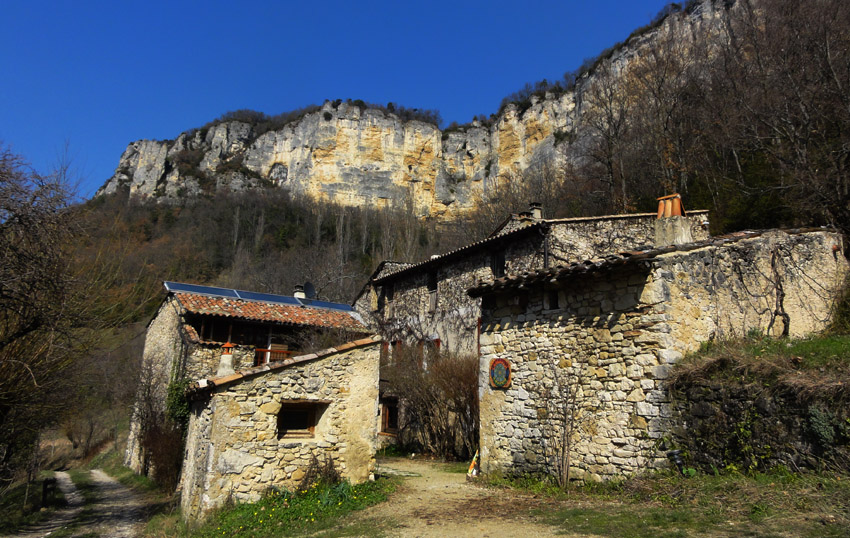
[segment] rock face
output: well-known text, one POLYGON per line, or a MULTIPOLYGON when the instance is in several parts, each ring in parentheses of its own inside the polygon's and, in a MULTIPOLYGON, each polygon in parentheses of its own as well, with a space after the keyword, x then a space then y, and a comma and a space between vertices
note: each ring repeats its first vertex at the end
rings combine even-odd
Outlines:
MULTIPOLYGON (((263 186, 284 188, 293 193, 346 205, 366 205, 378 208, 410 202, 419 216, 448 216, 469 210, 499 179, 533 165, 581 158, 581 93, 595 81, 592 71, 569 92, 530 98, 530 107, 522 109, 509 104, 487 126, 475 121, 452 131, 442 131, 432 124, 419 121, 403 121, 393 113, 332 101, 279 129, 259 134, 248 122, 232 121, 181 134, 176 140, 162 141, 141 140, 128 145, 114 174, 95 195, 126 191, 132 197, 174 200, 223 189, 237 191, 263 186)), ((722 10, 709 0, 698 9, 669 16, 660 26, 631 38, 606 60, 619 69, 640 57, 641 48, 648 46, 659 32, 672 31, 683 37, 700 31, 706 21, 716 21, 722 10)))

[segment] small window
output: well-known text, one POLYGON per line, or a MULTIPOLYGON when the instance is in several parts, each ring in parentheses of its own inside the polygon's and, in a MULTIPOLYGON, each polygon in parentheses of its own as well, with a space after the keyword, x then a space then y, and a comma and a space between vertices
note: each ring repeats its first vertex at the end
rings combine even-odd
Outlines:
POLYGON ((387 284, 384 289, 386 306, 385 311, 385 316, 393 316, 393 306, 394 292, 394 288, 392 284, 387 284))
POLYGON ((315 434, 315 429, 327 405, 319 403, 284 403, 282 406, 278 415, 278 438, 312 438, 315 434))
POLYGON ((560 309, 559 302, 559 294, 557 290, 552 290, 548 292, 548 309, 551 310, 560 309))
POLYGON ((492 254, 491 263, 491 267, 493 274, 494 278, 500 278, 505 276, 506 269, 506 265, 505 256, 503 251, 497 251, 492 254))
POLYGON ((381 400, 381 432, 388 434, 396 434, 398 430, 398 403, 396 398, 385 398, 381 400))

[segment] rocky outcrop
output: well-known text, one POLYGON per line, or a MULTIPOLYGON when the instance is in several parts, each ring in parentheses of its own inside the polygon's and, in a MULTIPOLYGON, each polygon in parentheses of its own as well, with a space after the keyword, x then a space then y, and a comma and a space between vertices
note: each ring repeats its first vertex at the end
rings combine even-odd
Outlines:
MULTIPOLYGON (((469 210, 499 179, 537 164, 581 158, 581 94, 595 81, 592 71, 570 91, 534 96, 521 107, 509 104, 486 125, 476 122, 446 131, 423 121, 403 121, 393 113, 344 102, 327 102, 320 108, 280 128, 262 133, 249 123, 229 121, 181 134, 176 140, 132 142, 125 151, 114 174, 95 195, 124 192, 133 197, 173 200, 223 189, 237 191, 263 186, 284 188, 294 193, 351 206, 367 205, 378 208, 410 202, 418 215, 447 216, 469 210)), ((605 59, 620 68, 635 60, 659 32, 675 31, 687 36, 707 20, 716 20, 721 8, 707 0, 702 8, 669 16, 660 26, 634 36, 605 59)))

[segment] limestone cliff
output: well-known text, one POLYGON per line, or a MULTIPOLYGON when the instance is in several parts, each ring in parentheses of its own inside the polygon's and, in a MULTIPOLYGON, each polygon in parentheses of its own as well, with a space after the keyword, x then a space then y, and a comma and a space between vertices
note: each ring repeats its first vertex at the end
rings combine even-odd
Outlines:
MULTIPOLYGON (((95 195, 127 191, 130 196, 174 200, 222 189, 237 191, 262 186, 284 188, 296 193, 341 204, 380 207, 411 201, 417 215, 440 217, 461 213, 470 209, 500 178, 538 163, 581 158, 581 93, 595 82, 593 70, 581 78, 572 90, 532 97, 529 106, 508 105, 485 126, 477 121, 446 132, 425 121, 403 121, 393 113, 343 102, 326 102, 322 107, 278 129, 258 134, 250 123, 229 121, 181 134, 177 139, 166 141, 143 140, 131 143, 124 153, 114 174, 95 195)), ((659 32, 673 32, 692 35, 708 21, 716 20, 723 8, 708 0, 698 9, 671 15, 658 26, 632 37, 605 60, 620 69, 641 56, 641 52, 659 32)))

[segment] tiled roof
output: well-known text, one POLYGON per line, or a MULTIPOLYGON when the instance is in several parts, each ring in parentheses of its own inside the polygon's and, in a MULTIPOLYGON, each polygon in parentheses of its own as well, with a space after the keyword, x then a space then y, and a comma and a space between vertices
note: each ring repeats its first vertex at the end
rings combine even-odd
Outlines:
POLYGON ((214 297, 205 295, 178 292, 173 294, 183 307, 189 312, 198 314, 237 318, 254 321, 268 322, 316 327, 335 328, 340 328, 364 332, 369 331, 358 318, 357 313, 304 306, 299 306, 229 298, 214 297))
POLYGON ((316 352, 290 358, 283 361, 274 362, 238 371, 228 376, 200 380, 190 385, 187 389, 187 393, 193 398, 197 398, 206 393, 210 392, 216 387, 220 387, 268 372, 286 368, 294 364, 315 360, 354 349, 378 344, 382 339, 377 335, 342 344, 316 352))
MULTIPOLYGON (((547 269, 502 277, 491 282, 482 283, 468 290, 468 294, 474 298, 490 293, 525 287, 523 286, 567 278, 574 275, 595 273, 629 265, 634 266, 645 264, 664 254, 690 251, 712 246, 717 247, 762 235, 766 232, 775 230, 737 232, 722 236, 717 236, 707 240, 682 245, 623 252, 596 259, 555 266, 547 269)), ((801 228, 797 229, 778 230, 790 235, 814 232, 833 231, 822 228, 801 228)))

